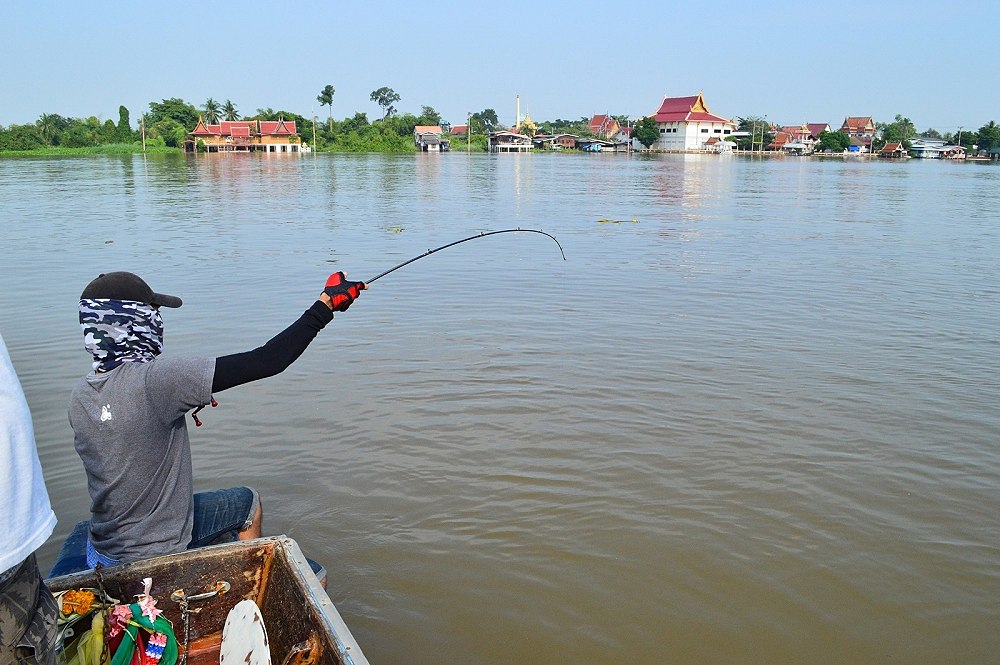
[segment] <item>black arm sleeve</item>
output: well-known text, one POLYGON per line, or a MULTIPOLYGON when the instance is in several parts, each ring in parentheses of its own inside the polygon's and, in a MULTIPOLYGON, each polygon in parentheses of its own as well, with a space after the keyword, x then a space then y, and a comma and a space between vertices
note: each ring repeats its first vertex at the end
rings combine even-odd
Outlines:
POLYGON ((321 330, 333 319, 333 312, 321 301, 317 300, 301 317, 262 346, 247 352, 218 357, 213 380, 212 391, 218 392, 256 380, 273 376, 283 371, 297 359, 321 330))

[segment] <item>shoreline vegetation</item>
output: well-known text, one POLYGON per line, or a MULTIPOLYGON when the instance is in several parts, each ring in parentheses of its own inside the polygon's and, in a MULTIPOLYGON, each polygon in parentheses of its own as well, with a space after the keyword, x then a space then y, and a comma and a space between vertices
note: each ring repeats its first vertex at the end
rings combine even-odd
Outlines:
POLYGON ((0 157, 35 156, 71 156, 149 154, 181 154, 183 149, 171 147, 156 147, 148 146, 144 151, 141 144, 130 143, 126 144, 117 143, 93 146, 79 147, 48 146, 27 150, 0 150, 0 157))
MULTIPOLYGON (((85 119, 64 117, 57 114, 43 114, 34 123, 0 126, 0 157, 153 154, 179 153, 200 119, 209 124, 239 120, 294 121, 298 134, 296 141, 309 145, 311 152, 408 154, 418 152, 414 137, 415 126, 440 126, 447 136, 452 126, 431 106, 422 106, 420 116, 398 112, 395 106, 401 98, 390 88, 384 87, 372 92, 371 99, 382 108, 383 117, 371 120, 362 111, 338 121, 333 118, 332 109, 335 89, 328 84, 316 99, 331 110, 327 118, 307 118, 292 112, 267 108, 243 117, 230 99, 222 103, 210 98, 199 108, 177 97, 149 103, 149 109, 133 129, 128 108, 120 105, 118 123, 92 116, 85 119)), ((888 142, 898 142, 906 148, 909 140, 918 137, 938 138, 970 149, 992 150, 1000 147, 1000 127, 993 120, 976 130, 959 131, 956 136, 931 129, 919 133, 910 118, 897 114, 893 122, 876 123, 877 135, 872 144, 876 151, 888 142)), ((451 135, 453 151, 488 152, 487 134, 503 129, 494 110, 488 108, 466 117, 466 133, 451 135)), ((738 131, 753 137, 736 139, 738 154, 771 155, 774 151, 763 150, 773 137, 774 125, 758 116, 737 117, 738 131)), ((534 122, 526 116, 518 125, 521 133, 572 134, 582 138, 599 138, 591 129, 588 118, 534 122)), ((655 140, 656 127, 648 128, 651 117, 636 121, 625 116, 611 116, 622 126, 634 126, 634 137, 655 140)), ((823 132, 832 149, 841 147, 836 139, 846 138, 839 131, 823 132)))

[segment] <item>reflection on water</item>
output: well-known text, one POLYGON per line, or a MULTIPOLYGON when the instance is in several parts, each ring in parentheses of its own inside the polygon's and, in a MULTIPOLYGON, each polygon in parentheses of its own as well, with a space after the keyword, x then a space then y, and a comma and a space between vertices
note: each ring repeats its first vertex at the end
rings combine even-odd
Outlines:
POLYGON ((74 522, 88 514, 85 482, 65 418, 69 390, 87 366, 74 310, 82 286, 101 270, 135 270, 186 301, 165 316, 167 352, 218 355, 246 350, 269 339, 311 302, 332 269, 363 280, 428 249, 486 230, 539 227, 560 239, 568 261, 541 235, 505 234, 475 240, 423 259, 377 282, 281 376, 223 393, 193 438, 198 489, 250 483, 264 494, 266 533, 288 533, 330 570, 332 596, 372 662, 591 662, 614 655, 625 662, 989 662, 1000 649, 996 487, 1000 478, 1000 369, 997 168, 989 165, 689 156, 556 155, 468 155, 459 151, 441 155, 222 155, 0 160, 0 201, 5 217, 0 323, 32 408, 46 479, 60 523, 40 557, 47 566, 74 522))

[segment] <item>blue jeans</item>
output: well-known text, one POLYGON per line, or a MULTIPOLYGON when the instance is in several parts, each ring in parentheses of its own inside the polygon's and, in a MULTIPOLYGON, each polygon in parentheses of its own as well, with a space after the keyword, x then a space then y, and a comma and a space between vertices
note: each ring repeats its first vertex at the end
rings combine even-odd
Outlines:
POLYGON ((193 549, 209 545, 228 533, 226 540, 235 540, 238 532, 245 530, 250 526, 260 504, 259 496, 256 490, 246 487, 232 488, 194 494, 194 511, 192 537, 187 549, 193 549))

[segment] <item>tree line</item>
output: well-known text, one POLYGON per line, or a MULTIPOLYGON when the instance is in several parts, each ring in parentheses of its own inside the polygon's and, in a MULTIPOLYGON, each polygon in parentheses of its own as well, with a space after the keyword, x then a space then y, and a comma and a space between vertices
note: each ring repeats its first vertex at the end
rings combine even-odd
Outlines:
MULTIPOLYGON (((57 147, 78 148, 116 144, 136 145, 144 141, 146 146, 180 148, 200 117, 210 125, 222 121, 282 119, 295 122, 300 137, 318 150, 349 152, 414 152, 413 131, 416 125, 439 125, 446 133, 451 127, 432 106, 421 106, 420 114, 400 113, 396 106, 402 99, 391 87, 383 86, 371 92, 370 99, 380 107, 382 116, 371 121, 363 111, 337 121, 332 114, 336 89, 329 84, 322 88, 316 98, 320 105, 328 108, 326 123, 288 111, 262 107, 245 117, 231 100, 218 101, 210 96, 199 108, 177 97, 149 103, 149 110, 141 116, 137 127, 132 127, 128 109, 120 105, 118 121, 64 117, 58 114, 42 114, 34 123, 0 126, 0 151, 23 151, 57 147)), ((979 128, 944 134, 931 129, 919 133, 911 119, 897 114, 892 122, 878 123, 873 148, 880 149, 887 143, 898 142, 908 149, 912 140, 918 137, 938 138, 967 149, 991 150, 1000 147, 1000 127, 993 120, 979 128)), ((586 117, 523 123, 519 130, 527 135, 568 133, 583 137, 595 137, 586 117)), ((468 144, 477 150, 486 150, 486 135, 501 128, 495 109, 487 108, 468 116, 468 144)), ((775 138, 771 123, 758 115, 737 118, 739 131, 750 132, 753 138, 735 138, 741 150, 766 145, 775 138)), ((633 122, 627 115, 612 115, 620 124, 633 126, 633 136, 648 147, 660 137, 654 118, 649 115, 633 122)), ((844 151, 849 138, 837 130, 820 135, 818 150, 844 151)))

